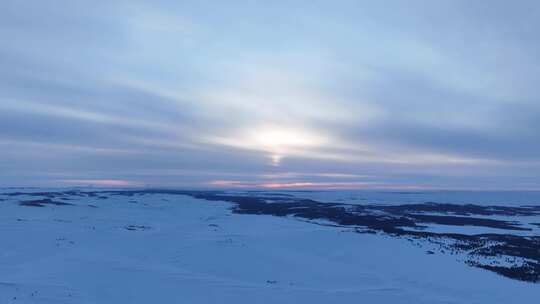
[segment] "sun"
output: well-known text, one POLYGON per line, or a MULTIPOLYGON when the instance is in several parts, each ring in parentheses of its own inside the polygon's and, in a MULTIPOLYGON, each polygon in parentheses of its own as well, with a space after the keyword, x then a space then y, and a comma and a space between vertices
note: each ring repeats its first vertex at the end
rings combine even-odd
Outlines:
POLYGON ((256 129, 250 134, 253 142, 262 148, 274 151, 281 151, 296 147, 306 147, 318 145, 321 139, 304 131, 291 128, 267 127, 266 128, 256 129))
POLYGON ((321 136, 316 134, 299 128, 272 126, 266 126, 262 127, 256 128, 249 132, 246 140, 253 148, 270 153, 271 165, 278 166, 281 162, 282 158, 291 155, 296 154, 303 150, 316 147, 325 144, 325 139, 321 136))
POLYGON ((207 139, 209 142, 243 149, 262 152, 266 154, 270 160, 271 166, 279 166, 284 158, 291 156, 301 156, 312 155, 319 148, 328 144, 329 140, 319 132, 300 127, 285 126, 277 125, 260 125, 262 126, 244 127, 235 134, 231 134, 227 136, 211 137, 207 139))

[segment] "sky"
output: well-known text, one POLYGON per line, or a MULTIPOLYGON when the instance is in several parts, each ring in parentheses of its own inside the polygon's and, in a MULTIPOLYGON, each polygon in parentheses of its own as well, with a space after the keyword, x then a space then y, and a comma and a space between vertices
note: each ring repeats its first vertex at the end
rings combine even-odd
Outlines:
POLYGON ((414 1, 76 1, 27 1, 5 0, 0 2, 0 186, 70 186, 295 189, 459 189, 482 190, 540 190, 540 1, 414 1))

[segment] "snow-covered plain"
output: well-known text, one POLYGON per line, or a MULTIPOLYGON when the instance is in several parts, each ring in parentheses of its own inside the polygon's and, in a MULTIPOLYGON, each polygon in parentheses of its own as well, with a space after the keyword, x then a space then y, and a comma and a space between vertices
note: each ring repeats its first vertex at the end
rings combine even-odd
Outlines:
POLYGON ((392 191, 360 190, 327 190, 323 191, 280 191, 284 193, 292 194, 298 197, 308 198, 323 201, 328 201, 345 202, 351 204, 403 204, 433 202, 441 203, 464 204, 491 205, 511 206, 532 205, 540 205, 540 191, 436 191, 392 191))
POLYGON ((289 217, 237 214, 231 212, 231 203, 198 199, 187 196, 155 193, 131 196, 108 196, 104 198, 72 195, 66 202, 74 205, 47 205, 43 207, 21 206, 18 202, 37 198, 21 196, 0 196, 0 290, 0 303, 335 303, 339 301, 369 303, 534 303, 540 294, 540 285, 509 279, 494 273, 456 262, 457 256, 441 254, 426 254, 426 248, 408 239, 391 237, 381 233, 360 234, 349 228, 323 226, 289 217))

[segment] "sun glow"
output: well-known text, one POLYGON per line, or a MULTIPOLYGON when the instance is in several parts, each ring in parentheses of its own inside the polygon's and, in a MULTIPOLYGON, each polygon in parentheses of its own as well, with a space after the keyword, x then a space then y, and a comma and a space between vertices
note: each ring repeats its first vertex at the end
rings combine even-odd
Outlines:
POLYGON ((325 143, 325 141, 321 136, 317 136, 304 130, 292 128, 286 128, 269 126, 257 129, 248 133, 246 140, 259 149, 263 150, 270 153, 271 164, 274 166, 279 166, 284 156, 294 154, 300 150, 319 146, 325 143))
POLYGON ((313 135, 301 130, 293 129, 289 129, 270 127, 257 129, 249 134, 252 142, 257 145, 266 150, 275 151, 281 151, 296 147, 309 147, 321 145, 323 142, 322 138, 313 135))
POLYGON ((308 131, 304 129, 292 127, 284 127, 269 125, 271 126, 263 126, 254 128, 248 131, 241 132, 236 135, 209 139, 214 143, 245 149, 266 152, 270 160, 270 164, 274 166, 279 166, 283 158, 289 156, 300 156, 308 154, 317 148, 323 146, 328 143, 327 138, 312 131, 308 131))

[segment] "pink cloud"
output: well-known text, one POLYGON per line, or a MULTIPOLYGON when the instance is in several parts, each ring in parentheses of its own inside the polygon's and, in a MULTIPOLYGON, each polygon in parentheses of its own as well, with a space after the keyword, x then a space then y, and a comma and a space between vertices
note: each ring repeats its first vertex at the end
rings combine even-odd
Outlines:
POLYGON ((319 189, 323 190, 350 189, 386 189, 390 190, 395 189, 411 190, 430 189, 429 187, 421 185, 393 184, 376 183, 366 182, 308 182, 304 181, 284 182, 261 182, 263 183, 247 181, 218 180, 216 181, 210 181, 208 184, 212 186, 228 188, 234 187, 235 188, 252 188, 275 189, 319 189))
POLYGON ((142 186, 142 183, 133 181, 116 179, 66 179, 64 180, 60 180, 60 182, 68 184, 86 186, 92 186, 113 187, 131 187, 142 186))
POLYGON ((277 189, 300 188, 305 188, 328 189, 361 189, 366 188, 374 184, 362 182, 284 182, 280 183, 264 183, 259 186, 263 188, 277 189))

